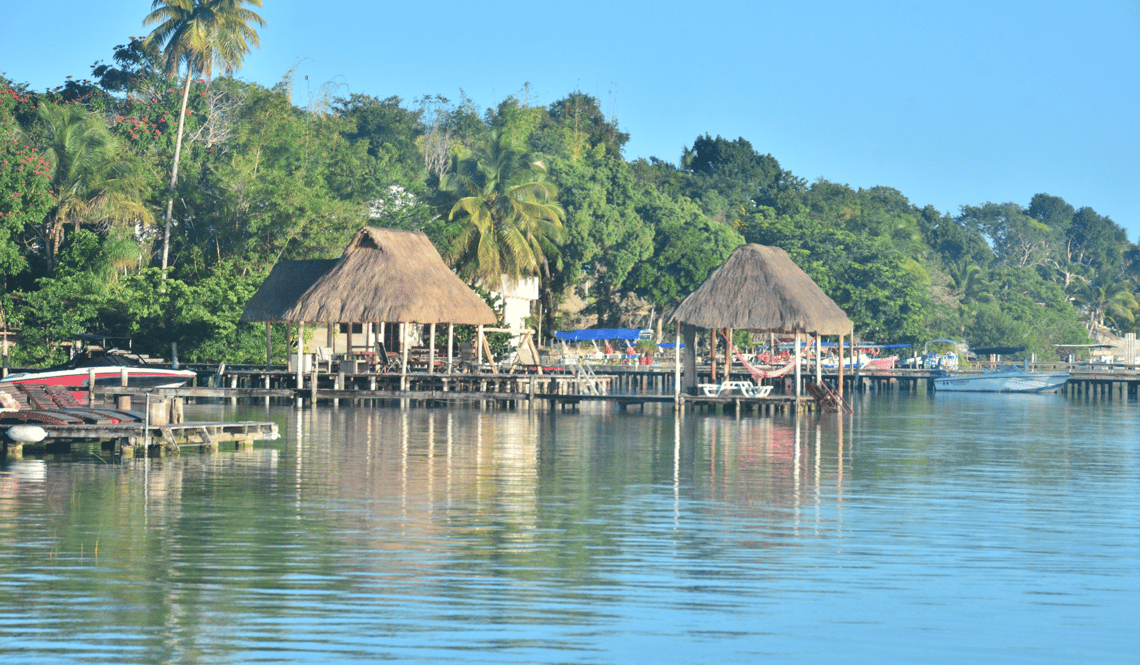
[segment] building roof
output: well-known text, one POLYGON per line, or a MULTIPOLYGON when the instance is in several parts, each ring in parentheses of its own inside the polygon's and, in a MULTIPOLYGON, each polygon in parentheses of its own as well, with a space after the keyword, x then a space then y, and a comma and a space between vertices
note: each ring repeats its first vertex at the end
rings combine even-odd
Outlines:
MULTIPOLYGON (((283 279, 274 284, 268 279, 247 306, 242 321, 268 320, 311 323, 369 322, 406 323, 445 323, 493 325, 498 322, 494 311, 467 285, 449 269, 426 235, 418 231, 405 231, 374 227, 364 227, 358 231, 340 258, 302 290, 302 280, 288 282, 283 279), (253 304, 267 287, 273 290, 264 296, 266 300, 290 304, 280 312, 280 318, 271 319, 247 317, 253 304)), ((295 268, 285 268, 290 274, 295 268)))
POLYGON ((286 321, 286 312, 297 303, 298 298, 308 290, 322 276, 330 270, 338 263, 338 259, 319 259, 313 260, 281 261, 274 266, 269 275, 255 294, 247 303, 239 320, 243 322, 279 322, 286 321))
POLYGON ((756 244, 749 244, 740 247, 692 293, 681 304, 673 313, 671 320, 707 329, 724 328, 786 334, 801 333, 836 335, 851 333, 852 323, 843 310, 815 284, 807 274, 793 262, 783 249, 756 244))

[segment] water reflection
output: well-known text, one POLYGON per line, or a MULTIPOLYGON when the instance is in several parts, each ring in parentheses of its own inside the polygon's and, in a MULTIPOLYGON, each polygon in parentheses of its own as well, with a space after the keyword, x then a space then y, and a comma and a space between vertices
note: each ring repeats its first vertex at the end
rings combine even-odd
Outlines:
POLYGON ((731 417, 587 408, 578 413, 390 408, 238 409, 198 406, 197 419, 275 419, 287 437, 252 451, 106 463, 91 454, 13 461, 0 466, 0 652, 16 661, 101 662, 246 661, 638 662, 648 654, 661 662, 754 661, 763 653, 787 661, 903 659, 954 662, 967 642, 981 659, 1065 660, 1090 653, 1112 661, 1132 633, 1126 624, 1140 587, 1130 570, 1140 553, 1137 487, 1140 463, 1135 437, 1121 436, 1138 425, 1134 405, 924 397, 861 400, 853 415, 794 418, 731 417))

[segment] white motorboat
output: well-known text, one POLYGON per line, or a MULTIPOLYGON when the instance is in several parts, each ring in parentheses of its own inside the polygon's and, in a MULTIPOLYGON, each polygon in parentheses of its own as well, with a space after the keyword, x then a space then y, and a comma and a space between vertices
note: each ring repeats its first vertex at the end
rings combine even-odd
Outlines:
POLYGON ((1031 393, 1054 392, 1066 383, 1072 375, 1066 372, 1031 372, 1015 366, 1008 366, 978 374, 946 374, 934 378, 935 391, 956 392, 1006 392, 1031 393))

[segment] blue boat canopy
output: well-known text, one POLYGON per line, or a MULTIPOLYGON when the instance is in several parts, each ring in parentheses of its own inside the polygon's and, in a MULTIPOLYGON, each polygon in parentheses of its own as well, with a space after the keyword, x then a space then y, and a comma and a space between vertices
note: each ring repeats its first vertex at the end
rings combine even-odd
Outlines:
POLYGON ((619 328, 617 329, 590 329, 575 331, 555 331, 554 338, 561 341, 581 341, 614 339, 619 340, 651 339, 653 330, 625 329, 619 328))

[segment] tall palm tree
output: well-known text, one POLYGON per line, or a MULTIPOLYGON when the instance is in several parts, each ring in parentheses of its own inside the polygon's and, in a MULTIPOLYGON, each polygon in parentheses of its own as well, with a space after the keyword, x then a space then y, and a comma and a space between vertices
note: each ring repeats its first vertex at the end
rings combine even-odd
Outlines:
POLYGON ((214 65, 219 64, 228 75, 240 67, 243 60, 253 47, 259 47, 259 36, 250 24, 265 27, 265 21, 256 13, 243 5, 262 6, 262 0, 154 0, 151 12, 144 18, 143 25, 158 24, 148 36, 145 43, 162 47, 165 73, 169 76, 177 75, 182 66, 186 65, 186 77, 183 87, 166 215, 161 266, 165 274, 168 263, 174 194, 176 188, 186 109, 191 83, 196 73, 207 79, 211 77, 214 65))
POLYGON ((44 129, 44 154, 52 168, 52 178, 57 204, 48 217, 42 234, 49 267, 54 265, 56 256, 64 238, 64 229, 69 224, 76 230, 83 224, 98 224, 106 229, 118 225, 132 224, 137 221, 152 222, 154 217, 143 201, 143 186, 133 162, 124 158, 117 142, 100 117, 90 113, 80 105, 43 104, 38 108, 39 119, 44 129))
POLYGON ((545 167, 528 153, 508 144, 497 132, 467 159, 453 157, 451 170, 441 179, 441 189, 453 197, 448 219, 465 221, 450 253, 453 263, 459 267, 460 274, 469 279, 481 279, 489 288, 497 288, 503 280, 515 281, 524 276, 539 275, 544 282, 549 280, 551 260, 560 258, 558 246, 562 237, 564 211, 557 202, 558 189, 547 178, 545 167))

